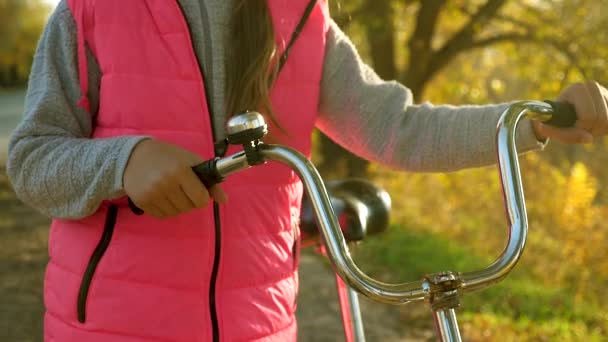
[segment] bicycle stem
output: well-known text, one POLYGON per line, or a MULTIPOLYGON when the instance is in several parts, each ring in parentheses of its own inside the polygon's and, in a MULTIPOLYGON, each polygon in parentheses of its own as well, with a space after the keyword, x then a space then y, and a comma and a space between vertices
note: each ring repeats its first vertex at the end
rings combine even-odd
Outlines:
MULTIPOLYGON (((399 284, 389 284, 377 281, 363 273, 352 260, 347 245, 332 207, 328 193, 318 172, 314 166, 304 155, 293 149, 283 146, 259 144, 256 151, 262 159, 277 161, 287 165, 297 173, 303 183, 312 204, 329 257, 336 273, 351 287, 374 301, 391 304, 403 304, 415 301, 430 300, 433 305, 433 298, 447 299, 441 295, 450 294, 456 299, 456 307, 459 293, 479 290, 492 285, 504 279, 518 262, 525 246, 528 224, 516 146, 516 133, 519 123, 525 116, 542 121, 547 121, 553 118, 554 106, 544 102, 529 101, 516 103, 510 106, 500 118, 497 129, 497 154, 504 201, 510 231, 507 245, 497 260, 484 269, 478 271, 462 273, 447 272, 430 275, 421 280, 399 284)), ((216 171, 222 178, 250 167, 246 151, 216 160, 216 171)), ((439 306, 433 310, 453 309, 455 303, 451 301, 448 308, 439 306)))

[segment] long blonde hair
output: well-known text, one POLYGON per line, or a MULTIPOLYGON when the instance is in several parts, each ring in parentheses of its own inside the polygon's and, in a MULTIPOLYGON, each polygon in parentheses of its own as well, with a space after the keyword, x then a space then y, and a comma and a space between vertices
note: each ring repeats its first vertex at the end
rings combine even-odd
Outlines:
POLYGON ((275 41, 275 34, 271 14, 266 0, 236 0, 230 20, 230 30, 227 37, 225 65, 226 75, 225 91, 226 97, 226 109, 229 116, 249 110, 256 110, 262 112, 277 126, 282 129, 272 108, 270 97, 270 92, 278 71, 277 47, 275 41))

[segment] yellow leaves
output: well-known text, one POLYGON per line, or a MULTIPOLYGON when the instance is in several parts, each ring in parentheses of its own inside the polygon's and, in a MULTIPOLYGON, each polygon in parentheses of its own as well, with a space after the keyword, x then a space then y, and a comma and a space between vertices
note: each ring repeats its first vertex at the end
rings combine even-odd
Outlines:
POLYGON ((586 166, 580 163, 576 163, 572 169, 571 173, 566 186, 566 195, 564 209, 561 216, 562 222, 569 222, 569 226, 588 227, 593 223, 594 215, 593 201, 597 194, 597 181, 590 175, 586 166))
POLYGON ((505 91, 506 86, 504 82, 502 80, 498 79, 494 78, 496 79, 492 79, 490 83, 491 88, 495 94, 500 95, 502 95, 505 91))
POLYGON ((29 71, 32 58, 34 54, 40 33, 46 20, 49 10, 48 4, 40 1, 6 0, 0 1, 0 86, 12 86, 21 81, 25 80, 29 71), (10 72, 16 75, 11 75, 11 79, 7 79, 2 75, 10 72))
MULTIPOLYGON (((522 175, 529 217, 529 239, 524 258, 519 267, 527 270, 535 280, 548 286, 568 287, 581 296, 597 296, 601 282, 592 274, 608 274, 608 254, 605 247, 608 243, 608 207, 598 202, 599 182, 587 165, 579 162, 563 170, 558 169, 538 154, 527 154, 521 161, 522 175)), ((471 170, 450 174, 408 174, 392 172, 375 165, 370 170, 374 181, 388 190, 393 199, 392 219, 394 223, 413 229, 436 232, 460 245, 466 246, 482 257, 496 257, 504 246, 507 236, 507 227, 498 175, 495 168, 471 170)))

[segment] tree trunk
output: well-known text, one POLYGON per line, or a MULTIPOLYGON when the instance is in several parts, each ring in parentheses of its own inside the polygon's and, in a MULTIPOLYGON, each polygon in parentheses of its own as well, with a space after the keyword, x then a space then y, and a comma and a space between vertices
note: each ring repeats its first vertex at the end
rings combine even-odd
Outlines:
POLYGON ((390 0, 377 0, 368 2, 365 6, 365 14, 370 17, 365 22, 365 27, 368 43, 370 50, 371 64, 378 75, 383 79, 388 80, 392 80, 397 78, 395 58, 395 46, 396 42, 394 22, 394 15, 390 0))
MULTIPOLYGON (((376 0, 367 2, 361 12, 367 17, 361 21, 364 23, 368 43, 370 50, 371 63, 374 69, 379 76, 384 79, 397 79, 395 59, 395 31, 393 23, 393 11, 391 7, 391 0, 376 0)), ((324 135, 321 134, 320 144, 323 155, 323 160, 320 167, 322 174, 334 177, 366 177, 369 162, 353 154, 336 144, 324 135)))

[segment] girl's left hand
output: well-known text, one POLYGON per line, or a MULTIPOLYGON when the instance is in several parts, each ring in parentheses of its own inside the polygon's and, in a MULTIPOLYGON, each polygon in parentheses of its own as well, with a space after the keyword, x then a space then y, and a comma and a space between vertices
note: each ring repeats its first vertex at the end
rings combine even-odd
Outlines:
POLYGON ((557 101, 570 103, 575 107, 577 114, 577 120, 574 127, 570 128, 558 128, 543 124, 539 122, 534 122, 534 126, 535 132, 540 139, 547 138, 556 140, 563 143, 574 144, 584 144, 593 142, 594 137, 600 137, 608 134, 608 90, 596 82, 577 83, 569 87, 558 97, 557 101))

